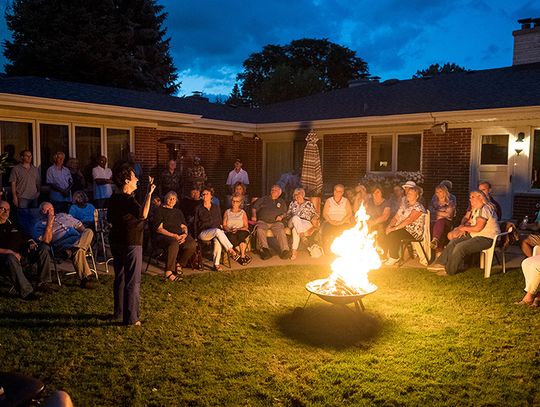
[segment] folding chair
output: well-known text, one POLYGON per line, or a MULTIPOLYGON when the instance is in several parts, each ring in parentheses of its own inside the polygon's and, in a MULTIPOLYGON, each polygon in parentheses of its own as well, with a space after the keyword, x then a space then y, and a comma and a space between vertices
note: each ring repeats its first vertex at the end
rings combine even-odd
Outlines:
POLYGON ((422 265, 427 266, 431 259, 431 249, 430 244, 431 240, 430 225, 430 212, 426 211, 424 218, 424 233, 421 239, 416 240, 412 239, 402 239, 400 243, 401 249, 400 251, 401 255, 400 260, 398 264, 401 266, 404 264, 404 255, 407 245, 410 243, 412 247, 419 256, 419 260, 422 265))
POLYGON ((101 263, 98 259, 98 264, 105 264, 105 268, 107 273, 109 272, 108 265, 113 259, 112 257, 108 257, 107 249, 108 243, 109 224, 107 220, 107 210, 108 209, 104 208, 94 210, 94 222, 96 239, 97 241, 96 256, 99 260, 99 256, 100 248, 104 261, 101 263))

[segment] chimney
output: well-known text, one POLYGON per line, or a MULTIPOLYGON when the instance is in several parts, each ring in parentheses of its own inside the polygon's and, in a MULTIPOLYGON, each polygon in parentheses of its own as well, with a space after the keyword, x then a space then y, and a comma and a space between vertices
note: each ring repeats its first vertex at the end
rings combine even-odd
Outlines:
POLYGON ((518 23, 521 24, 521 29, 513 32, 514 40, 514 44, 513 65, 529 64, 530 63, 540 62, 540 18, 529 18, 518 20, 518 23))

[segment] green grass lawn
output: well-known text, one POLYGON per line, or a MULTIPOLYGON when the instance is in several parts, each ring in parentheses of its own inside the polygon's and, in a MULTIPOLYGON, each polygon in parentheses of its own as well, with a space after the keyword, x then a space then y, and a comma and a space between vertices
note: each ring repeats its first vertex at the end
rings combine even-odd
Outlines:
POLYGON ((46 383, 48 391, 64 388, 71 394, 77 406, 218 405, 242 406, 365 405, 540 405, 540 314, 536 309, 512 304, 523 296, 524 279, 520 270, 511 270, 505 275, 497 274, 486 280, 478 269, 453 277, 442 278, 421 269, 382 269, 371 273, 371 280, 380 288, 364 300, 366 312, 359 315, 311 296, 304 311, 300 310, 309 296, 304 287, 309 280, 328 276, 328 268, 291 266, 192 276, 182 283, 163 283, 156 277, 144 277, 142 285, 142 328, 125 328, 105 320, 112 310, 112 277, 103 277, 97 290, 85 291, 69 285, 37 302, 27 303, 17 299, 0 297, 0 357, 2 368, 38 377, 46 383))

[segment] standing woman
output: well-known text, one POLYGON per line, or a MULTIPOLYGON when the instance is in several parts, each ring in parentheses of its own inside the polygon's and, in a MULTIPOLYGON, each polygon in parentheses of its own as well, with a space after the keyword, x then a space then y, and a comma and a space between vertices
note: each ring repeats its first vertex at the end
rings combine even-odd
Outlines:
POLYGON ((151 201, 151 196, 155 189, 153 178, 149 176, 149 189, 142 208, 137 201, 134 195, 138 180, 134 173, 133 168, 126 164, 120 167, 114 177, 115 184, 121 192, 115 194, 110 198, 107 216, 112 226, 109 234, 115 274, 113 290, 114 294, 114 318, 122 320, 124 325, 141 325, 140 318, 140 289, 142 262, 142 250, 144 223, 148 215, 151 201))

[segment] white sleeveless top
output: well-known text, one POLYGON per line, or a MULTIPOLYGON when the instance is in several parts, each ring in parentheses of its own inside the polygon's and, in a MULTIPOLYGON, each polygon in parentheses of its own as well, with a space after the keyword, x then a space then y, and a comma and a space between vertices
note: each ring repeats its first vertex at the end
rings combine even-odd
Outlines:
POLYGON ((233 212, 229 209, 226 211, 227 215, 227 224, 226 226, 230 228, 237 228, 239 229, 243 227, 243 214, 246 212, 243 210, 238 211, 240 212, 233 212))
POLYGON ((328 205, 328 210, 327 212, 328 216, 331 220, 338 221, 342 220, 346 216, 347 212, 346 207, 347 209, 347 200, 344 196, 338 204, 333 197, 331 197, 326 200, 325 205, 328 205))

